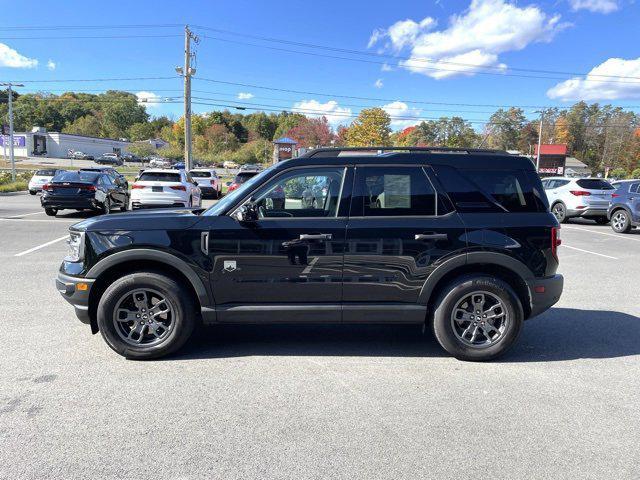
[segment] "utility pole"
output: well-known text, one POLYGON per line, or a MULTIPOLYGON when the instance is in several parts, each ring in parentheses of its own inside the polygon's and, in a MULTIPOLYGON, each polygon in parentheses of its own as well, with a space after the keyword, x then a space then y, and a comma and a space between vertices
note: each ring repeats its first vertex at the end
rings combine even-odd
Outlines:
MULTIPOLYGON (((12 95, 12 87, 23 87, 23 84, 13 84, 9 82, 7 83, 0 83, 0 85, 8 87, 8 105, 9 127, 9 143, 10 141, 9 150, 10 160, 12 168, 12 182, 16 182, 16 173, 14 151, 14 139, 13 118, 12 95)), ((5 142, 3 137, 3 139, 3 145, 5 142)))
POLYGON ((199 40, 197 36, 192 33, 187 24, 185 27, 185 56, 184 67, 176 67, 176 71, 184 77, 184 112, 185 144, 184 158, 185 162, 185 168, 188 172, 192 167, 192 143, 191 120, 191 78, 196 72, 195 68, 191 68, 191 58, 193 54, 191 52, 191 41, 197 44, 199 40))
POLYGON ((543 123, 544 111, 542 110, 538 111, 535 112, 540 114, 539 129, 537 154, 536 163, 536 172, 540 171, 539 170, 540 162, 540 155, 542 136, 542 125, 543 123))

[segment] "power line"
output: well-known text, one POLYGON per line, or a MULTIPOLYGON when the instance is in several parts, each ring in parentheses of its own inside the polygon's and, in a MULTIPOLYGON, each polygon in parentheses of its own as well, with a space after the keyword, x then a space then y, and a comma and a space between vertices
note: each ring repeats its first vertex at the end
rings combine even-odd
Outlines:
POLYGON ((9 26, 1 27, 5 30, 10 31, 35 30, 86 30, 109 29, 125 29, 134 28, 138 29, 143 28, 183 28, 184 24, 177 24, 124 24, 116 25, 112 24, 106 25, 57 25, 35 26, 9 26))
POLYGON ((0 40, 57 40, 80 39, 121 39, 144 38, 167 38, 182 37, 178 34, 154 34, 148 35, 133 34, 129 35, 110 35, 88 36, 56 36, 18 37, 0 37, 0 40))
MULTIPOLYGON (((267 37, 198 25, 193 25, 194 28, 230 35, 276 43, 305 47, 358 55, 386 58, 394 60, 400 60, 430 63, 437 63, 450 65, 497 70, 502 72, 505 68, 498 66, 480 66, 473 64, 447 61, 438 59, 422 58, 417 58, 387 54, 376 52, 348 49, 317 44, 293 41, 271 37, 267 37)), ((507 70, 538 73, 577 76, 591 76, 611 78, 628 78, 640 80, 640 77, 633 76, 595 74, 537 69, 512 67, 508 67, 507 70)), ((209 38, 218 39, 218 37, 206 37, 209 38)), ((457 72, 461 70, 453 70, 457 72)))
POLYGON ((178 77, 172 76, 166 76, 162 77, 158 76, 159 77, 138 77, 116 78, 108 78, 86 79, 69 79, 25 80, 12 80, 12 82, 18 82, 27 84, 38 83, 55 83, 78 82, 98 82, 121 81, 136 81, 159 80, 173 80, 178 77))
MULTIPOLYGON (((470 103, 456 103, 412 100, 406 99, 355 96, 318 92, 308 91, 304 91, 245 83, 225 81, 210 78, 196 77, 197 81, 201 81, 226 85, 238 86, 248 88, 253 88, 262 90, 275 91, 305 95, 313 95, 325 97, 341 98, 370 101, 379 102, 391 102, 400 101, 404 103, 414 104, 431 105, 459 106, 470 107, 505 108, 529 108, 533 109, 548 108, 558 108, 557 106, 525 105, 476 104, 470 103)), ((640 108, 640 106, 622 106, 619 108, 625 108, 629 109, 640 108)))

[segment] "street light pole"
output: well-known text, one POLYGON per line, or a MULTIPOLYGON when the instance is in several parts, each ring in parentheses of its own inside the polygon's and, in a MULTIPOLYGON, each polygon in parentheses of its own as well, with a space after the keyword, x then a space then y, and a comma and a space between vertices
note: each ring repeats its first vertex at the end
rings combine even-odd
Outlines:
POLYGON ((192 55, 191 50, 191 40, 198 44, 199 38, 191 32, 188 26, 185 26, 185 60, 184 67, 177 67, 176 71, 184 77, 184 117, 185 139, 185 149, 184 153, 185 161, 185 168, 188 172, 192 167, 192 143, 191 120, 191 78, 195 73, 195 68, 192 68, 190 64, 192 55))
MULTIPOLYGON (((8 105, 9 127, 9 153, 12 170, 12 182, 16 182, 16 172, 14 152, 14 139, 13 118, 12 95, 12 86, 23 87, 23 84, 13 84, 9 82, 0 84, 0 85, 8 87, 8 105)), ((3 144, 5 143, 3 138, 3 144)))

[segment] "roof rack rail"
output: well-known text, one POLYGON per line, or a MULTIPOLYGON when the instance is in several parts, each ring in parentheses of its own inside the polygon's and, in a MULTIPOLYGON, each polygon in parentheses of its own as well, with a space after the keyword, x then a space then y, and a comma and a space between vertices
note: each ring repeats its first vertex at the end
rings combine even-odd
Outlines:
POLYGON ((431 147, 373 147, 323 147, 308 151, 300 156, 305 158, 316 157, 335 157, 339 156, 344 152, 353 152, 356 154, 368 154, 383 155, 389 153, 400 153, 404 152, 411 153, 443 153, 468 154, 512 155, 503 150, 499 150, 472 148, 431 147))

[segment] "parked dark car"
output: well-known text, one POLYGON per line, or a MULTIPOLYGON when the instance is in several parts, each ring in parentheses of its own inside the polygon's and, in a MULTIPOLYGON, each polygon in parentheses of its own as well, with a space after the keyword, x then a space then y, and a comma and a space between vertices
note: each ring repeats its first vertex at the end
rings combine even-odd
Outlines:
POLYGON ((128 182, 125 176, 113 168, 111 167, 89 167, 80 169, 80 171, 98 172, 105 173, 109 175, 114 179, 114 183, 124 186, 124 188, 128 189, 128 182))
POLYGON ((124 163, 122 159, 114 155, 104 155, 95 160, 96 163, 104 165, 109 165, 122 166, 124 163))
POLYGON ((401 149, 381 148, 382 154, 354 149, 317 149, 297 158, 279 163, 251 178, 207 210, 187 208, 91 218, 70 227, 70 251, 60 268, 56 287, 75 308, 77 317, 101 334, 111 348, 128 359, 156 358, 177 351, 190 337, 196 324, 300 322, 417 324, 431 329, 442 347, 457 358, 467 360, 490 360, 505 352, 518 338, 525 320, 541 313, 558 301, 563 288, 563 276, 555 274, 558 267, 559 223, 550 212, 541 183, 530 159, 498 151, 405 147, 401 149), (315 207, 303 203, 302 193, 312 185, 327 185, 315 207), (284 201, 274 202, 273 191, 284 196, 284 201))
POLYGON ((231 192, 235 190, 248 180, 255 176, 261 172, 255 171, 240 171, 235 177, 232 183, 228 185, 228 192, 231 192))
POLYGON ((94 160, 94 156, 89 154, 84 153, 80 151, 77 151, 73 152, 70 158, 74 159, 89 160, 94 160))
POLYGON ((186 167, 184 162, 178 162, 172 165, 173 170, 174 169, 180 169, 184 170, 186 167))
POLYGON ((144 160, 142 159, 133 154, 128 153, 122 155, 121 158, 124 162, 140 162, 144 160))
POLYGON ((115 207, 123 211, 128 210, 129 200, 129 194, 125 185, 117 184, 109 174, 89 171, 64 171, 54 176, 50 183, 43 186, 43 193, 41 197, 41 203, 47 215, 54 216, 61 210, 67 209, 100 211, 107 214, 115 207))
POLYGON ((640 226, 640 179, 634 179, 615 182, 613 185, 616 189, 612 197, 606 217, 610 220, 612 229, 618 233, 628 233, 633 228, 640 226))

